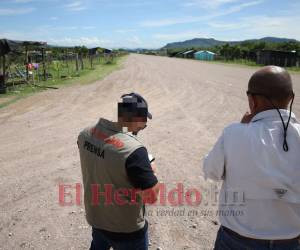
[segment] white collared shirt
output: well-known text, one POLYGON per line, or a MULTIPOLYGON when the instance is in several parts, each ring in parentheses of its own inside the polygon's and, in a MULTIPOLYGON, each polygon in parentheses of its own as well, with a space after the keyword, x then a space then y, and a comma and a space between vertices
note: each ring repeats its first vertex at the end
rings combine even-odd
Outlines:
MULTIPOLYGON (((226 211, 244 211, 238 217, 219 212, 219 218, 222 225, 244 236, 259 239, 290 239, 300 235, 300 125, 293 112, 287 134, 288 152, 283 151, 283 125, 276 109, 258 113, 249 124, 236 123, 225 128, 221 136, 210 153, 204 159, 203 171, 206 179, 223 180, 219 201, 219 210, 226 211)), ((279 110, 286 124, 289 114, 289 110, 279 110)))

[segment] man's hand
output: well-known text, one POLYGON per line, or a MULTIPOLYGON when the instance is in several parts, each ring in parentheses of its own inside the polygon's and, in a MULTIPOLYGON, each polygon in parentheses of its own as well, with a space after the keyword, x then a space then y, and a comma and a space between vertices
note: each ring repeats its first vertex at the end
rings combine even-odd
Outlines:
POLYGON ((153 161, 151 164, 152 171, 153 169, 154 174, 156 174, 157 170, 156 165, 153 161))
POLYGON ((250 122, 254 116, 255 115, 248 112, 246 112, 243 117, 241 121, 241 123, 246 124, 250 123, 250 122))
POLYGON ((147 189, 148 190, 143 190, 140 194, 142 198, 144 204, 153 204, 158 200, 158 196, 160 191, 160 183, 157 183, 156 185, 151 188, 147 189))

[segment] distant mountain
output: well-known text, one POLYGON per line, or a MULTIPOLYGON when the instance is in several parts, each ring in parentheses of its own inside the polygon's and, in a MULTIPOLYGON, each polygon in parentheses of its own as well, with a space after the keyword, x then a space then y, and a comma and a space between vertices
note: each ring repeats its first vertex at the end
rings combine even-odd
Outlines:
POLYGON ((195 38, 195 39, 183 41, 184 42, 180 42, 168 43, 165 47, 164 45, 163 49, 179 48, 183 48, 200 47, 211 47, 224 44, 227 42, 223 41, 219 41, 212 38, 206 39, 208 38, 195 38))
POLYGON ((298 42, 297 40, 293 39, 282 38, 272 37, 263 37, 265 38, 257 39, 253 39, 241 41, 222 41, 216 40, 212 38, 196 38, 191 40, 187 40, 182 42, 179 42, 169 43, 161 49, 183 48, 190 48, 195 47, 195 48, 199 47, 206 48, 213 47, 218 45, 222 45, 227 43, 232 44, 239 44, 245 42, 269 42, 273 43, 290 42, 298 42))
POLYGON ((295 39, 282 38, 272 37, 265 37, 263 38, 259 39, 245 40, 248 41, 261 41, 275 43, 290 42, 300 42, 295 39))

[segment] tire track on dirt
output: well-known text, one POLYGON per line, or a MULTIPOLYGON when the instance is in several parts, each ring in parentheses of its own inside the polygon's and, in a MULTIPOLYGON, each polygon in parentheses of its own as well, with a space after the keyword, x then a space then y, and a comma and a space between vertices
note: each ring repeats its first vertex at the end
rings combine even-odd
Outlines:
MULTIPOLYGON (((0 237, 0 246, 4 249, 87 249, 90 241, 90 230, 85 221, 82 206, 61 207, 58 203, 58 183, 74 184, 81 181, 81 173, 76 143, 77 135, 81 129, 94 123, 101 117, 116 119, 116 106, 121 94, 133 91, 141 93, 148 101, 153 117, 147 129, 139 135, 156 159, 159 178, 170 189, 176 187, 176 183, 184 183, 185 187, 195 187, 201 190, 211 188, 211 184, 203 180, 200 165, 201 160, 226 125, 240 119, 247 107, 245 92, 248 79, 255 69, 243 67, 207 63, 190 60, 138 55, 130 55, 121 69, 102 80, 88 85, 67 86, 55 91, 46 91, 29 97, 0 110, 0 188, 1 192, 0 237), (10 232, 14 232, 12 236, 8 236, 10 232)), ((173 249, 177 250, 185 249, 202 250, 211 248, 218 227, 210 221, 216 218, 207 216, 159 216, 155 214, 149 217, 150 227, 151 250, 159 246, 166 250, 173 249)), ((209 204, 194 208, 186 205, 177 208, 200 212, 216 208, 209 204)), ((300 74, 293 74, 296 96, 300 93, 300 74)), ((166 206, 155 206, 147 208, 155 212, 160 209, 169 210, 173 208, 170 204, 166 206)), ((295 102, 295 113, 300 118, 300 102, 297 96, 295 102)))

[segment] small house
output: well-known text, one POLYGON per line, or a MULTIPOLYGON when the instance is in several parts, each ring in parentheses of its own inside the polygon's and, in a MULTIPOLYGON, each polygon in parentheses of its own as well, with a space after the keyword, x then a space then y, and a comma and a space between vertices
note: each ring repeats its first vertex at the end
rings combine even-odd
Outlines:
POLYGON ((184 57, 183 54, 185 51, 181 51, 181 52, 175 54, 175 57, 183 58, 184 57))
POLYGON ((194 52, 194 57, 195 59, 200 60, 210 61, 215 59, 215 56, 216 54, 210 51, 199 51, 195 53, 194 52))
POLYGON ((195 50, 189 50, 187 51, 182 53, 184 59, 185 58, 194 58, 194 53, 197 51, 195 50))
POLYGON ((295 51, 293 52, 280 51, 270 50, 261 50, 257 52, 257 64, 268 65, 274 65, 284 67, 292 67, 297 65, 297 54, 295 51))

